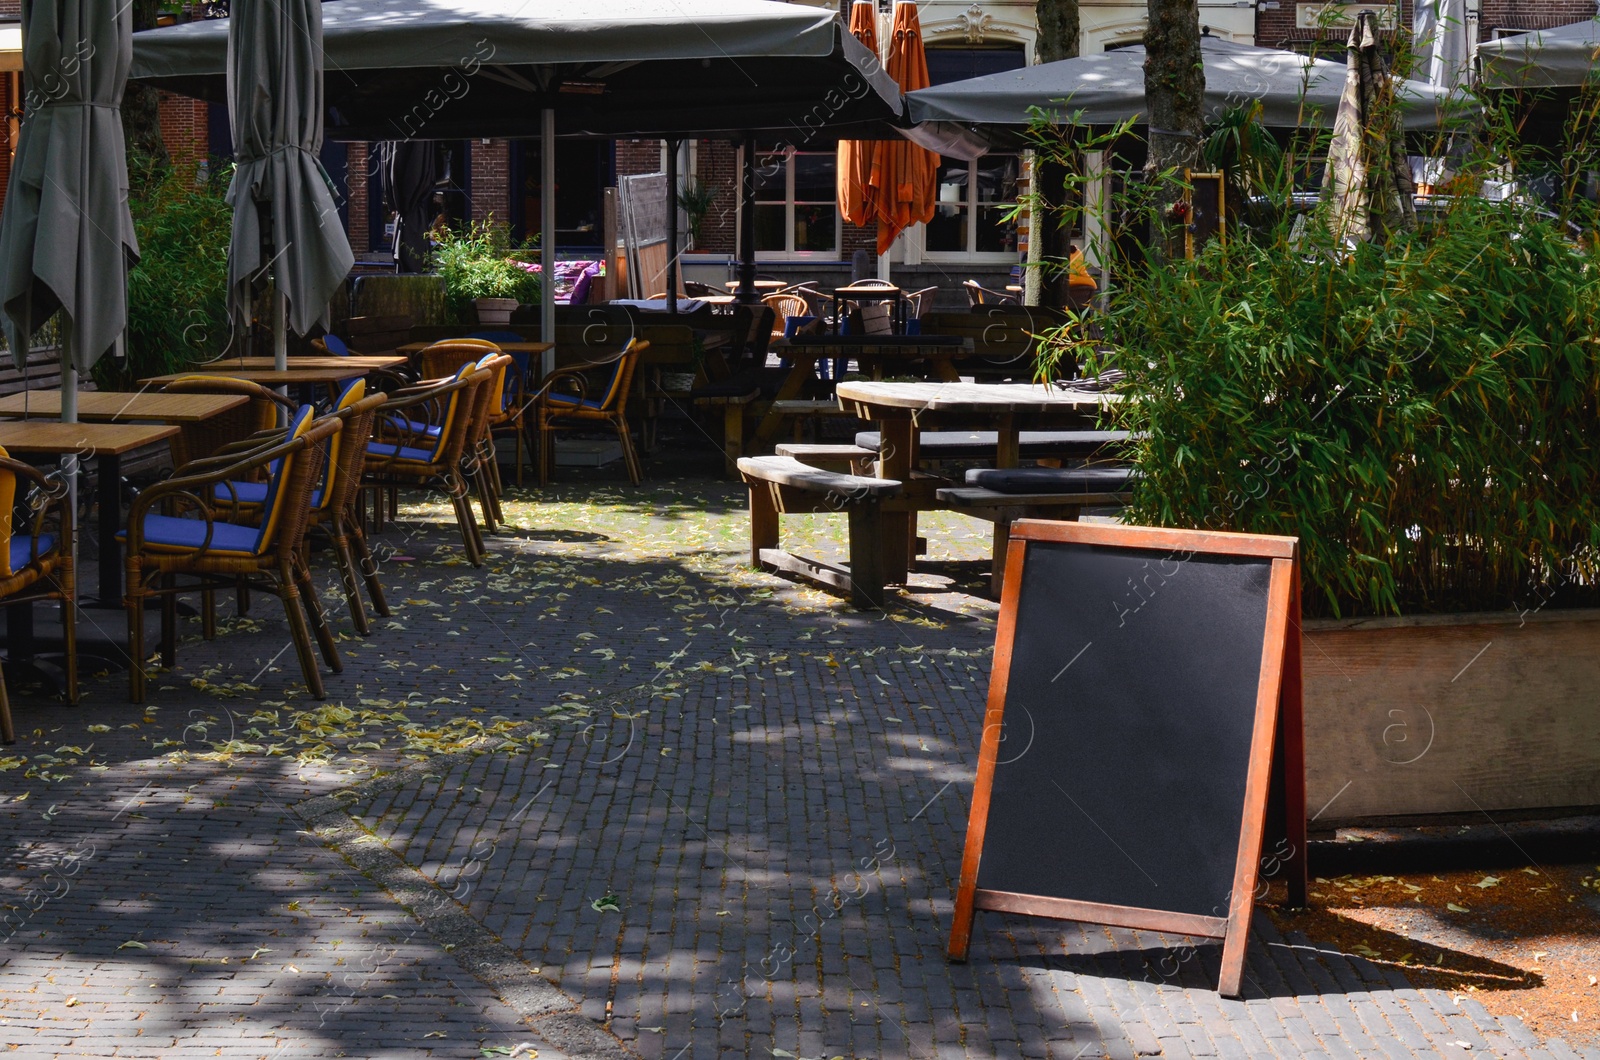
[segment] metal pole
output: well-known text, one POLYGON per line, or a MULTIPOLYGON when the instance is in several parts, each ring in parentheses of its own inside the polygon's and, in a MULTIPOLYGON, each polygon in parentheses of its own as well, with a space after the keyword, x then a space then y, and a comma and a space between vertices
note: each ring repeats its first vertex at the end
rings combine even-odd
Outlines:
MULTIPOLYGON (((78 423, 78 390, 79 382, 74 353, 74 323, 63 311, 60 316, 61 398, 61 422, 66 423, 78 423)), ((77 563, 77 552, 79 473, 79 456, 75 451, 62 454, 61 471, 66 480, 69 510, 72 516, 73 534, 66 546, 74 569, 77 563)), ((63 602, 63 607, 74 606, 69 602, 63 602)))
POLYGON ((746 136, 743 145, 743 169, 741 185, 741 205, 739 285, 735 301, 745 304, 754 304, 759 301, 755 283, 755 197, 757 177, 755 138, 746 136))
POLYGON ((668 139, 666 143, 666 180, 668 200, 666 214, 668 256, 666 270, 666 290, 668 314, 675 317, 678 313, 678 301, 677 297, 679 262, 678 201, 678 140, 668 139))
POLYGON ((541 218, 540 253, 542 271, 540 289, 541 312, 540 317, 540 341, 551 346, 541 354, 541 377, 548 377, 555 372, 555 352, 553 347, 555 336, 555 190, 556 186, 555 169, 555 110, 546 107, 542 113, 541 148, 541 218))

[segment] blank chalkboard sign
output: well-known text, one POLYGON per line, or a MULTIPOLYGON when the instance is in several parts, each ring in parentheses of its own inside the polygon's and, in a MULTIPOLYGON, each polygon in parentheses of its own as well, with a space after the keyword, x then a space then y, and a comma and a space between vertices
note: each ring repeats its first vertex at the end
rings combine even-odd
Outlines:
POLYGON ((1291 905, 1304 903, 1305 877, 1298 573, 1294 538, 1019 519, 1013 524, 990 692, 949 951, 951 959, 965 960, 976 909, 989 909, 1224 939, 1220 992, 1238 996, 1251 909, 1264 876, 1287 872, 1291 905), (1284 826, 1269 855, 1273 872, 1260 871, 1270 794, 1284 826))

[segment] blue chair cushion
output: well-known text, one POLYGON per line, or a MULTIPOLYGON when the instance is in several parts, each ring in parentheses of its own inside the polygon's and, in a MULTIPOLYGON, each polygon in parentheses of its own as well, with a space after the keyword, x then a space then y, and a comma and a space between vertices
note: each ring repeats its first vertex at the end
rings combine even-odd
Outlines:
POLYGON ((1129 468, 1035 468, 969 469, 964 477, 966 485, 1010 494, 1077 494, 1122 492, 1129 488, 1134 472, 1129 468))
MULTIPOLYGON (((29 536, 14 536, 10 542, 9 551, 10 570, 14 572, 21 570, 30 563, 33 550, 33 538, 29 536)), ((56 536, 52 534, 39 535, 37 550, 38 556, 42 558, 56 546, 56 536)))
MULTIPOLYGON (((155 550, 192 551, 198 549, 206 539, 207 525, 204 520, 155 514, 146 514, 143 525, 145 546, 155 550)), ((250 555, 255 555, 261 532, 259 528, 215 520, 210 526, 211 536, 208 551, 250 555)), ((119 540, 126 541, 126 530, 117 535, 119 540)))
POLYGON ((400 459, 422 462, 430 462, 433 458, 433 450, 429 450, 412 447, 397 447, 393 444, 373 442, 368 444, 367 451, 370 455, 389 457, 398 455, 400 459))
POLYGON ((322 336, 323 344, 329 354, 340 356, 350 356, 350 351, 346 344, 335 335, 329 333, 322 336))
POLYGON ((587 408, 598 410, 603 407, 602 403, 594 400, 585 398, 581 399, 574 395, 567 395, 556 393, 551 393, 546 396, 548 401, 553 404, 587 408))
POLYGON ((415 438, 425 437, 438 439, 443 429, 439 426, 407 419, 398 415, 391 415, 386 418, 386 425, 397 431, 403 431, 415 438))

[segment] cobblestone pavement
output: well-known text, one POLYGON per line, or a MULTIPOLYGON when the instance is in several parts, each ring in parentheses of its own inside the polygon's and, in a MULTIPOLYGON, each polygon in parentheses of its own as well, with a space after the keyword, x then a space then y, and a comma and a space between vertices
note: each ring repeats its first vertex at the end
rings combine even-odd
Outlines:
MULTIPOLYGON (((987 680, 994 607, 977 595, 989 527, 957 518, 929 521, 934 560, 887 613, 856 613, 832 597, 740 567, 746 526, 741 491, 729 484, 678 478, 636 492, 596 483, 555 488, 508 505, 513 529, 492 539, 489 566, 463 565, 442 507, 417 504, 379 542, 394 614, 362 642, 341 621, 346 667, 321 705, 302 695, 276 601, 262 598, 211 644, 189 636, 143 709, 125 704, 123 674, 86 672, 84 706, 74 710, 24 695, 15 701, 22 741, 0 751, 0 810, 6 824, 0 1042, 22 1056, 605 1056, 684 1057, 1573 1056, 1575 1051, 1439 992, 1412 989, 1397 971, 1279 934, 1258 914, 1245 1001, 1221 1001, 1214 992, 1218 950, 1149 934, 980 913, 971 961, 951 966, 943 958, 987 680)), ((797 519, 796 546, 823 552, 842 515, 797 519)), ((120 641, 120 613, 84 612, 108 642, 120 641)))

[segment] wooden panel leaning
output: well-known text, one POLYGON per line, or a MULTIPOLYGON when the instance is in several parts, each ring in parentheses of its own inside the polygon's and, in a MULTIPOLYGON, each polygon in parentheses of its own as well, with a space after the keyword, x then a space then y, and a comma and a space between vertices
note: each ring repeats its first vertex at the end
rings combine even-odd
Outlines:
POLYGON ((749 488, 751 511, 751 564, 765 569, 791 572, 848 594, 854 606, 863 609, 882 608, 884 588, 882 502, 899 495, 903 486, 900 481, 837 473, 813 467, 787 456, 740 458, 737 468, 749 488), (794 555, 780 548, 779 514, 791 514, 846 511, 849 519, 848 570, 794 555))

